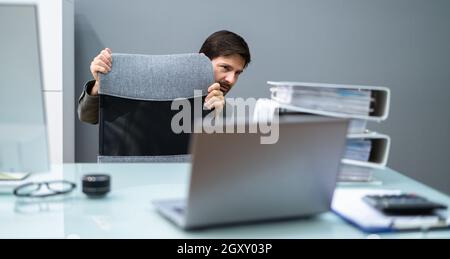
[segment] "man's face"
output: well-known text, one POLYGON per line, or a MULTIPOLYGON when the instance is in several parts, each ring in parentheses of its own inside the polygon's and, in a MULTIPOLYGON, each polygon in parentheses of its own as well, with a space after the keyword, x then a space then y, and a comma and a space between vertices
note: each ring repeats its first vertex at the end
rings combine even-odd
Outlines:
POLYGON ((215 82, 219 83, 221 87, 221 91, 226 95, 236 83, 238 79, 240 74, 243 72, 245 64, 245 60, 238 54, 228 56, 221 56, 216 58, 212 60, 212 62, 214 69, 215 82))

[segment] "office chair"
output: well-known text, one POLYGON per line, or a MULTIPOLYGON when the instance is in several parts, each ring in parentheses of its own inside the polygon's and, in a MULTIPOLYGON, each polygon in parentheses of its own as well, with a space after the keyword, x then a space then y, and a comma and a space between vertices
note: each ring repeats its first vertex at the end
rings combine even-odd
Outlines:
MULTIPOLYGON (((100 76, 100 86, 99 94, 100 98, 99 121, 99 163, 112 162, 190 162, 189 147, 190 133, 177 134, 172 131, 171 125, 172 117, 181 111, 171 109, 172 103, 177 98, 188 100, 191 105, 191 123, 196 119, 193 112, 195 100, 203 103, 209 86, 214 83, 213 67, 210 60, 204 54, 148 55, 113 54, 113 68, 109 74, 100 76), (194 96, 194 90, 202 90, 201 95, 194 96)), ((201 116, 205 116, 208 112, 202 110, 201 116)))

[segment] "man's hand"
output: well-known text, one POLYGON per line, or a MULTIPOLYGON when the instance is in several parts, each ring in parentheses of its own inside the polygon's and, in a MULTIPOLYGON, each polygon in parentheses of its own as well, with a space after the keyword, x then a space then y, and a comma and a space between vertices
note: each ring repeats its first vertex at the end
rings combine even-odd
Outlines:
POLYGON ((90 95, 94 95, 94 96, 98 95, 99 85, 99 77, 98 73, 106 74, 110 72, 112 67, 112 54, 111 49, 107 48, 103 50, 102 50, 100 54, 94 58, 94 59, 91 64, 90 69, 91 72, 93 76, 96 81, 95 84, 92 89, 90 95))
POLYGON ((208 109, 215 109, 217 115, 222 110, 225 104, 224 94, 223 93, 220 89, 220 85, 219 83, 215 83, 208 88, 208 96, 206 97, 204 107, 208 109))

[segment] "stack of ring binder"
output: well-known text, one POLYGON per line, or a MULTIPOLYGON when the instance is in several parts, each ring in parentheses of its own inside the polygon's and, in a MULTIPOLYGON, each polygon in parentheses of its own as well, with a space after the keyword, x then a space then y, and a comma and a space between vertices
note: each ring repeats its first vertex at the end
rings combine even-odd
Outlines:
POLYGON ((271 95, 271 99, 261 99, 256 103, 254 120, 266 120, 271 117, 267 113, 290 113, 311 114, 350 119, 346 151, 341 164, 341 170, 339 177, 339 182, 374 182, 373 173, 374 169, 386 167, 389 155, 391 140, 388 135, 372 132, 367 129, 367 122, 382 122, 388 118, 390 105, 390 91, 387 87, 375 86, 366 86, 334 84, 291 82, 277 82, 269 81, 271 95))

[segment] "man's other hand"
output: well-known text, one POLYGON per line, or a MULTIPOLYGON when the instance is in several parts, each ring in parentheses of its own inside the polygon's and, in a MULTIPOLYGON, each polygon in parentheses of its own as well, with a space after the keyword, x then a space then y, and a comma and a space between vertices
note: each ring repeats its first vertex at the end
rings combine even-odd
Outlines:
POLYGON ((98 95, 99 86, 99 77, 98 73, 106 74, 110 72, 112 68, 112 52, 109 48, 105 48, 107 49, 102 50, 99 55, 95 57, 91 64, 90 69, 91 72, 93 76, 96 81, 94 86, 89 94, 94 96, 98 95))
POLYGON ((215 83, 209 87, 208 90, 208 94, 205 100, 204 107, 208 109, 215 109, 216 113, 221 111, 223 108, 225 104, 225 100, 223 92, 220 89, 220 85, 219 83, 215 83))

